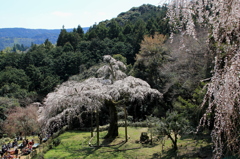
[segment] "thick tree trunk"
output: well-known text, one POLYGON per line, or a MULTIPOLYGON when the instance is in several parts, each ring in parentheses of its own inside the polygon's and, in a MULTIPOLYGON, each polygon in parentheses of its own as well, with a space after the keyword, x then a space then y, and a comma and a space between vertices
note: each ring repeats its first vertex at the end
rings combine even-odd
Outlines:
POLYGON ((107 101, 106 104, 108 106, 110 115, 110 124, 107 135, 106 134, 105 138, 116 138, 118 135, 118 121, 117 112, 116 105, 111 101, 107 101))

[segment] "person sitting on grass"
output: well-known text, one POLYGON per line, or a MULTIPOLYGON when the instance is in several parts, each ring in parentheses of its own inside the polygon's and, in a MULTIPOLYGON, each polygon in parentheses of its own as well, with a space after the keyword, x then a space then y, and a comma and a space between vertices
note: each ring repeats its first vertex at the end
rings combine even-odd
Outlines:
POLYGON ((33 144, 34 146, 34 140, 32 140, 28 143, 28 147, 31 151, 32 149, 33 144))
POLYGON ((18 146, 18 143, 16 139, 14 139, 12 146, 13 147, 18 146))
POLYGON ((18 154, 19 152, 17 148, 15 149, 15 153, 16 159, 18 156, 18 154))

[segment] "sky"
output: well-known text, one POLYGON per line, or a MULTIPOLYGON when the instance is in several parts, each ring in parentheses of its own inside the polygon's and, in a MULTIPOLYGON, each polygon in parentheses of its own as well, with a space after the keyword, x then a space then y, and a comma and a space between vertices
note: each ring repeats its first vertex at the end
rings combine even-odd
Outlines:
POLYGON ((18 28, 41 29, 61 29, 64 24, 64 28, 76 28, 79 24, 82 27, 89 27, 102 21, 109 19, 109 20, 115 17, 122 12, 125 12, 129 10, 133 7, 138 7, 144 4, 160 5, 162 0, 1 0, 0 7, 0 28, 18 28))

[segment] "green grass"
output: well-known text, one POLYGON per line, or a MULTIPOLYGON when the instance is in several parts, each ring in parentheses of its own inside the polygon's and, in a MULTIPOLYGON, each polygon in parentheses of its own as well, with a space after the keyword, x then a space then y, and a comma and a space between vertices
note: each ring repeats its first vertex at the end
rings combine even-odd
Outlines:
MULTIPOLYGON (((168 138, 165 141, 164 147, 159 141, 154 142, 152 145, 148 144, 143 145, 135 141, 139 141, 141 132, 146 132, 148 128, 138 128, 128 127, 128 135, 131 137, 127 143, 121 142, 125 140, 124 133, 124 128, 119 128, 119 137, 112 141, 106 140, 102 138, 107 132, 105 131, 100 133, 100 145, 114 145, 116 146, 104 147, 98 147, 100 148, 90 147, 88 144, 90 137, 90 132, 68 131, 57 137, 61 140, 61 144, 56 147, 54 147, 44 154, 44 159, 137 159, 149 159, 162 158, 166 159, 177 158, 198 158, 199 154, 202 151, 208 152, 210 150, 209 147, 210 145, 206 137, 200 137, 193 139, 193 136, 186 136, 181 138, 178 143, 179 149, 178 151, 173 151, 171 148, 171 142, 168 138), (164 148, 162 152, 162 147, 164 148)), ((91 144, 96 145, 96 138, 94 138, 91 144)))

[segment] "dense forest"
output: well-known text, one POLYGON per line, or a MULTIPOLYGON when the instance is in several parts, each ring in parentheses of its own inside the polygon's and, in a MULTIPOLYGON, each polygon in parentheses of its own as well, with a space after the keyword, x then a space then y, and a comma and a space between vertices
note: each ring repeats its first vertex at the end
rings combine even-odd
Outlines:
MULTIPOLYGON (((1 98, 0 113, 0 132, 2 136, 10 129, 3 125, 11 115, 11 110, 16 107, 26 108, 29 104, 36 102, 50 106, 55 105, 56 110, 50 109, 51 114, 45 115, 54 123, 47 126, 54 128, 50 131, 56 131, 57 128, 67 124, 72 128, 78 128, 79 124, 84 127, 90 122, 89 113, 93 108, 86 108, 86 104, 78 107, 77 116, 82 115, 81 121, 78 117, 71 117, 71 122, 58 123, 51 118, 55 114, 61 114, 66 106, 73 107, 70 103, 64 105, 64 100, 54 101, 58 96, 64 99, 68 94, 65 90, 84 94, 94 87, 111 90, 102 95, 97 92, 91 98, 104 97, 105 105, 110 108, 110 117, 105 107, 100 107, 100 124, 104 125, 112 121, 111 110, 121 116, 121 111, 112 109, 124 100, 130 120, 134 122, 157 118, 162 120, 157 128, 159 132, 168 135, 163 131, 164 123, 175 123, 175 128, 167 127, 173 131, 178 127, 177 133, 185 127, 195 130, 198 128, 200 119, 203 127, 215 133, 216 117, 219 103, 214 103, 215 91, 210 92, 214 88, 211 78, 216 76, 216 72, 227 67, 225 57, 233 57, 229 50, 224 50, 226 45, 233 46, 238 46, 237 37, 229 37, 232 42, 228 43, 226 37, 222 39, 220 47, 214 34, 210 39, 209 31, 214 24, 209 21, 199 21, 200 12, 194 12, 187 21, 181 16, 188 13, 182 12, 175 15, 173 6, 154 6, 149 4, 133 8, 126 12, 121 13, 115 18, 95 24, 85 33, 80 25, 69 32, 63 27, 58 37, 56 45, 52 44, 47 38, 43 44, 38 45, 34 44, 25 52, 19 51, 25 47, 16 45, 12 52, 0 51, 0 94, 1 98), (126 66, 124 76, 118 81, 129 83, 137 96, 131 93, 121 92, 117 100, 109 95, 114 89, 119 91, 118 87, 126 85, 115 84, 118 75, 113 73, 115 68, 119 68, 114 58, 126 66), (97 78, 101 72, 97 71, 103 69, 105 63, 109 63, 110 74, 103 76, 108 85, 104 87, 97 82, 97 78), (145 90, 134 88, 141 85, 145 90), (214 63, 216 56, 221 59, 214 63), (194 29, 194 36, 190 35, 192 29, 194 29), (85 80, 86 86, 80 85, 85 80), (91 80, 96 80, 93 84, 91 80), (218 51, 222 51, 219 55, 218 51)), ((87 103, 89 99, 78 94, 75 96, 71 96, 71 100, 79 97, 87 103)), ((226 146, 226 152, 219 153, 234 153, 236 149, 226 146)), ((213 15, 214 7, 207 5, 205 10, 210 10, 213 15)), ((177 149, 177 145, 173 139, 174 148, 177 149)), ((233 98, 236 106, 238 98, 233 98)), ((102 105, 101 101, 96 104, 102 105)), ((239 61, 235 65, 239 66, 239 61)), ((222 131, 222 135, 227 132, 222 131)))
POLYGON ((125 13, 121 13, 118 17, 111 20, 101 22, 90 27, 87 33, 84 32, 80 25, 69 32, 64 28, 62 28, 57 40, 57 44, 53 45, 47 38, 44 43, 40 45, 33 44, 25 54, 21 52, 25 47, 22 45, 15 44, 11 52, 1 51, 1 60, 0 64, 1 76, 1 96, 5 98, 13 98, 18 99, 20 105, 25 106, 34 101, 42 101, 45 95, 54 89, 55 86, 67 80, 71 76, 82 72, 99 63, 102 59, 103 55, 112 55, 119 54, 127 58, 126 62, 129 66, 129 71, 136 61, 135 56, 139 51, 141 47, 141 43, 145 35, 153 35, 158 32, 167 36, 169 32, 167 21, 162 18, 165 17, 167 7, 158 7, 150 5, 144 5, 137 8, 133 8, 129 11, 125 13))

